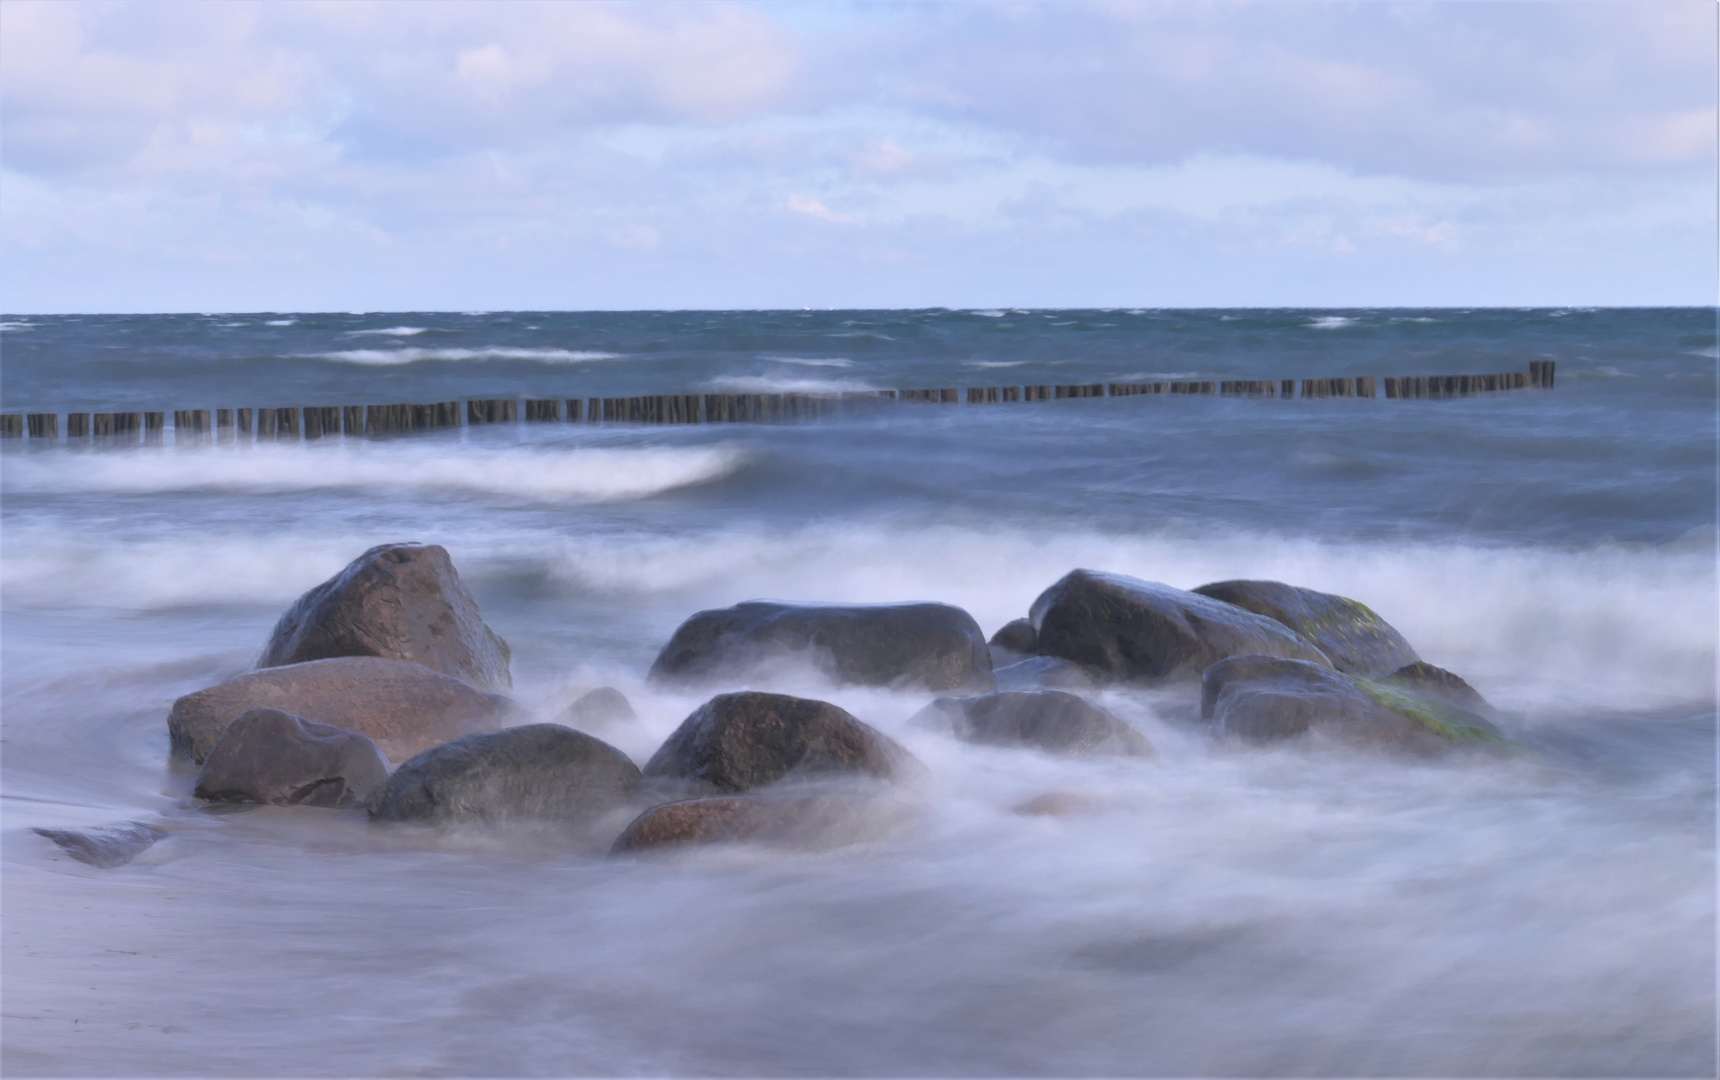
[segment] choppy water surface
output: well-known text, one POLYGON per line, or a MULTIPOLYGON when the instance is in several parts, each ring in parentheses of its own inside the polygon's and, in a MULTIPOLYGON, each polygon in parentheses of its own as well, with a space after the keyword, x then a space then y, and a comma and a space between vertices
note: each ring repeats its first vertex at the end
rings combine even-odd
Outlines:
POLYGON ((1699 1075, 1714 1071, 1715 325, 1711 310, 468 314, 8 317, 0 343, 6 411, 206 408, 721 390, 756 391, 1522 370, 1530 359, 1558 360, 1559 389, 1440 402, 1129 399, 970 407, 907 405, 813 426, 480 428, 385 442, 91 453, 6 449, 3 469, 4 1064, 9 1074, 98 1075, 1699 1075), (955 602, 992 631, 1073 566, 1112 570, 1187 587, 1230 576, 1275 578, 1358 597, 1499 705, 1525 753, 1489 764, 1214 746, 1187 724, 1177 694, 1105 694, 1159 749, 1150 761, 1066 761, 903 730, 924 697, 806 686, 899 738, 931 766, 936 783, 919 830, 885 843, 808 856, 736 848, 620 863, 504 836, 408 840, 340 812, 274 809, 212 814, 189 802, 190 771, 168 764, 164 718, 172 698, 247 669, 283 607, 373 543, 412 539, 444 544, 513 653, 517 696, 545 719, 585 686, 618 685, 643 721, 601 734, 641 760, 701 699, 643 685, 654 651, 691 611, 752 598, 955 602), (161 823, 172 837, 116 871, 82 867, 27 830, 129 819, 161 823), (1010 808, 1051 790, 1090 796, 1095 814, 1023 818, 1010 808))

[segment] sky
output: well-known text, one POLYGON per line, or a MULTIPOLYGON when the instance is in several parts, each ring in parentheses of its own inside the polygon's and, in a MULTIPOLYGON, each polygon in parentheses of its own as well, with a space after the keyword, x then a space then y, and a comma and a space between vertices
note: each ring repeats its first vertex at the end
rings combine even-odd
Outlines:
POLYGON ((1713 305, 1717 288, 1717 6, 1707 0, 1495 3, 626 3, 297 0, 288 3, 0 1, 0 311, 67 312, 909 307, 1713 305))

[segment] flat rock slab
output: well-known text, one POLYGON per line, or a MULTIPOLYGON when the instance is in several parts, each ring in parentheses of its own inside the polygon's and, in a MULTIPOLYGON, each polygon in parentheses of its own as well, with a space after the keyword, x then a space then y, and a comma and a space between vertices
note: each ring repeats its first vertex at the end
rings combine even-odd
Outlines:
POLYGON ((166 831, 155 826, 140 822, 131 821, 84 829, 64 829, 34 828, 36 833, 52 841, 74 859, 97 868, 114 868, 128 863, 137 855, 168 835, 166 831))
POLYGON ((897 801, 850 791, 821 790, 818 784, 680 801, 652 807, 633 821, 613 844, 612 852, 618 854, 726 843, 753 843, 804 850, 824 850, 880 838, 898 829, 907 815, 905 806, 897 801))
POLYGON ((303 594, 277 622, 258 666, 271 667, 337 657, 376 657, 420 664, 486 690, 511 689, 508 645, 483 622, 476 602, 460 579, 446 550, 438 545, 390 544, 370 549, 329 580, 303 594))
POLYGON ((1210 667, 1203 678, 1201 715, 1219 734, 1254 743, 1270 743, 1317 733, 1345 743, 1372 748, 1434 754, 1461 745, 1501 745, 1504 741, 1497 729, 1484 718, 1441 699, 1413 694, 1310 662, 1266 656, 1245 656, 1228 659, 1210 667))
POLYGON ((1194 680, 1210 665, 1231 656, 1265 654, 1330 665, 1322 652, 1282 623, 1197 593, 1127 576, 1076 569, 1038 596, 1030 610, 1039 654, 1067 660, 1112 679, 1159 683, 1194 680))
POLYGON ((716 696, 691 714, 655 753, 643 770, 645 776, 678 781, 717 792, 735 793, 772 784, 785 779, 826 778, 833 774, 852 774, 890 780, 916 774, 924 768, 905 748, 837 706, 826 702, 764 692, 746 692, 716 696))
POLYGON ((310 721, 274 708, 248 709, 228 725, 208 755, 194 787, 195 797, 215 802, 237 802, 346 808, 364 805, 387 780, 390 765, 371 739, 346 729, 310 721))
POLYGON ((869 605, 796 604, 754 600, 728 608, 698 612, 681 625, 657 657, 649 675, 655 679, 689 682, 736 682, 767 675, 782 666, 805 667, 838 684, 945 690, 991 690, 991 654, 978 624, 963 609, 936 603, 869 605))
POLYGON ((391 761, 402 761, 436 745, 464 735, 494 729, 508 708, 505 699, 485 695, 462 681, 414 663, 386 659, 347 657, 263 669, 177 699, 167 720, 174 750, 202 764, 229 723, 252 708, 269 708, 358 733, 372 740, 391 761))
POLYGON ((940 698, 909 720, 914 726, 947 732, 966 742, 989 745, 1031 747, 1066 756, 1120 755, 1145 756, 1154 752, 1146 738, 1117 717, 1074 694, 1056 690, 1004 692, 969 698, 940 698))
POLYGON ((1402 635, 1364 604, 1345 597, 1271 581, 1237 580, 1206 584, 1192 591, 1281 622, 1319 649, 1338 671, 1376 678, 1418 661, 1419 657, 1402 635))
POLYGON ((590 735, 554 724, 534 724, 490 733, 466 736, 425 751, 400 766, 374 800, 370 815, 376 821, 412 821, 438 824, 537 821, 587 823, 627 803, 640 781, 640 770, 624 753, 590 735))

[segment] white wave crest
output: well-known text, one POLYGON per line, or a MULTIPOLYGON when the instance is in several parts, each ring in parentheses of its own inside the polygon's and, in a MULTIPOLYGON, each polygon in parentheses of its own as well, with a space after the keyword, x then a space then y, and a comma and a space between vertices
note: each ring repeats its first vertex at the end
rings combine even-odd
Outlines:
POLYGON ((830 393, 874 390, 878 388, 864 380, 808 378, 804 377, 735 375, 718 377, 706 383, 709 388, 718 392, 773 394, 780 393, 830 393))
POLYGON ((297 324, 298 320, 290 319, 268 320, 263 325, 274 327, 283 327, 297 324))
POLYGON ((397 326, 399 327, 354 330, 346 332, 348 336, 364 336, 369 335, 403 337, 414 336, 427 332, 428 328, 407 326, 397 326))
POLYGON ((1028 361, 969 361, 964 366, 979 369, 997 369, 1024 366, 1028 361))
POLYGON ((0 466, 5 494, 101 493, 132 494, 209 491, 257 494, 338 490, 423 493, 452 493, 564 503, 583 503, 637 499, 722 478, 743 465, 744 453, 735 447, 544 448, 398 442, 389 444, 343 443, 205 449, 190 453, 50 454, 8 457, 0 466))
POLYGON ((0 321, 0 332, 12 332, 30 329, 37 324, 21 320, 19 321, 0 321))
POLYGON ((1357 320, 1341 316, 1320 316, 1310 321, 1308 325, 1315 328, 1324 329, 1335 329, 1353 325, 1357 320))
POLYGON ((311 354, 316 359, 376 366, 402 365, 430 361, 450 362, 484 360, 521 360, 545 363, 577 363, 621 358, 619 354, 602 351, 487 346, 475 348, 430 348, 412 347, 396 349, 360 349, 311 354))

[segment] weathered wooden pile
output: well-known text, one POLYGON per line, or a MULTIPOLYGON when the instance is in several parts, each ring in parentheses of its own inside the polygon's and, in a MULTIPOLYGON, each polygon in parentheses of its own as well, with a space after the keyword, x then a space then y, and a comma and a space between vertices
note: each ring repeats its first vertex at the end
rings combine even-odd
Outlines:
MULTIPOLYGON (((1181 381, 987 387, 910 389, 814 394, 692 394, 552 399, 475 399, 413 404, 174 410, 174 443, 179 446, 311 440, 337 436, 380 436, 459 427, 517 423, 524 422, 661 424, 774 423, 833 418, 884 403, 992 404, 1149 395, 1214 395, 1259 398, 1377 398, 1379 389, 1374 376, 1330 378, 1181 381)), ((1386 399, 1443 399, 1554 386, 1555 361, 1531 361, 1528 371, 1491 374, 1384 377, 1386 399)), ((164 445, 166 412, 64 413, 64 441, 69 444, 115 447, 164 445)), ((0 438, 55 444, 62 439, 59 413, 0 414, 0 438)))

